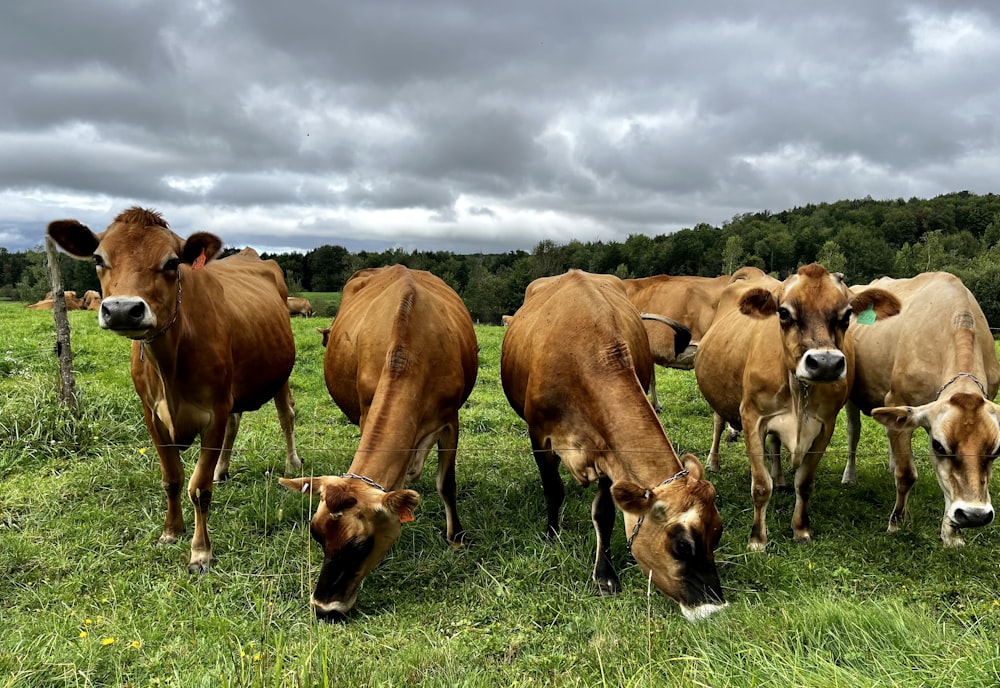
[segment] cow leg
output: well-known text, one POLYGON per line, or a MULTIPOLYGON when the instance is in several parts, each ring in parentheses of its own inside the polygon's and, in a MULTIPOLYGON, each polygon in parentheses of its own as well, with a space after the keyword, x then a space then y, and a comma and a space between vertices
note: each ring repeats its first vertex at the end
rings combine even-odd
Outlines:
POLYGON ((842 478, 842 484, 856 484, 857 480, 856 459, 856 450, 860 438, 861 426, 860 409, 853 402, 849 401, 845 404, 846 430, 848 442, 848 448, 847 461, 842 478))
POLYGON ((161 434, 161 429, 157 421, 149 410, 144 407, 145 421, 159 458, 163 486, 166 496, 167 505, 164 528, 158 540, 160 544, 175 543, 179 536, 184 533, 185 527, 180 496, 184 479, 184 469, 180 454, 179 448, 169 440, 165 429, 161 434))
POLYGON ((706 470, 713 472, 717 472, 721 470, 720 452, 719 453, 721 439, 726 423, 718 413, 713 412, 713 437, 710 450, 706 462, 706 470))
POLYGON ((233 413, 228 416, 224 440, 218 462, 215 469, 213 479, 215 483, 219 483, 226 482, 229 478, 230 461, 234 442, 241 422, 241 413, 233 413))
POLYGON ((438 437, 438 459, 437 488, 445 506, 446 520, 446 538, 450 544, 457 547, 463 545, 465 541, 465 532, 460 522, 457 510, 457 490, 455 466, 458 441, 458 420, 456 417, 453 423, 446 424, 440 431, 438 437))
POLYGON ((754 515, 748 547, 749 550, 763 551, 767 543, 766 518, 766 510, 772 491, 772 480, 765 460, 764 443, 765 430, 757 419, 751 419, 743 418, 746 452, 749 460, 751 472, 751 489, 754 506, 754 515))
POLYGON ((913 461, 911 445, 912 430, 897 431, 886 428, 890 451, 890 464, 893 466, 896 486, 896 500, 889 521, 887 532, 892 533, 898 531, 900 524, 906 519, 908 494, 917 478, 917 471, 913 461))
POLYGON ((546 536, 550 539, 555 539, 559 532, 559 516, 565 493, 565 489, 559 474, 559 457, 549 450, 543 449, 532 436, 532 443, 535 460, 540 474, 546 506, 547 518, 546 536))
POLYGON ((819 463, 829 443, 833 430, 832 424, 829 428, 824 427, 820 435, 805 454, 795 473, 795 484, 796 498, 792 521, 793 539, 797 542, 811 542, 813 538, 809 515, 809 502, 814 489, 815 477, 819 463))
POLYGON ((776 435, 772 433, 765 436, 765 446, 770 464, 770 472, 773 488, 785 488, 786 484, 781 463, 781 445, 780 438, 776 435))
POLYGON ((593 574, 593 578, 597 585, 599 594, 604 595, 617 594, 622 588, 610 557, 611 549, 611 541, 616 515, 616 508, 610 490, 612 482, 609 478, 603 477, 599 479, 597 493, 592 504, 592 518, 597 536, 596 559, 593 574))
POLYGON ((653 408, 656 413, 660 413, 662 411, 662 407, 658 398, 656 391, 656 370, 654 365, 653 373, 649 385, 648 396, 653 408))
POLYGON ((225 410, 216 410, 215 418, 226 418, 226 424, 216 422, 205 429, 202 434, 200 454, 188 486, 189 497, 194 507, 194 515, 195 527, 191 545, 191 556, 188 568, 189 573, 206 573, 210 567, 212 558, 212 550, 208 530, 208 516, 212 499, 213 483, 215 471, 228 426, 230 414, 225 410))
POLYGON ((285 438, 286 448, 286 456, 285 475, 294 476, 301 474, 302 464, 297 454, 294 438, 294 399, 290 391, 289 383, 287 381, 276 395, 274 400, 281 428, 285 438))

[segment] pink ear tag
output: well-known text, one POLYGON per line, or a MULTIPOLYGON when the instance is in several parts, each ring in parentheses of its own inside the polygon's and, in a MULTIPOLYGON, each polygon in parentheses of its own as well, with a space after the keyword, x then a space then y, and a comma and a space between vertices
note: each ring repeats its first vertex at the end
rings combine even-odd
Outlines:
POLYGON ((192 270, 199 270, 203 268, 206 262, 206 258, 204 249, 204 247, 199 255, 192 264, 192 270))

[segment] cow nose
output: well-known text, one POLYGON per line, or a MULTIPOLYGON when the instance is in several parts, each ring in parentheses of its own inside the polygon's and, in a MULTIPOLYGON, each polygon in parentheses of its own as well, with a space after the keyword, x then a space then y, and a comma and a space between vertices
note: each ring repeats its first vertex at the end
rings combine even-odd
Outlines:
POLYGON ((113 330, 140 330, 148 327, 152 324, 148 307, 145 301, 140 298, 122 298, 106 298, 101 305, 99 321, 102 327, 113 330))
POLYGON ((994 518, 994 512, 992 508, 986 508, 967 506, 954 509, 952 516, 952 520, 956 526, 960 528, 981 527, 990 524, 994 518))
POLYGON ((846 371, 846 360, 844 354, 838 350, 809 350, 802 358, 799 377, 809 380, 821 382, 826 381, 833 381, 842 379, 846 371))

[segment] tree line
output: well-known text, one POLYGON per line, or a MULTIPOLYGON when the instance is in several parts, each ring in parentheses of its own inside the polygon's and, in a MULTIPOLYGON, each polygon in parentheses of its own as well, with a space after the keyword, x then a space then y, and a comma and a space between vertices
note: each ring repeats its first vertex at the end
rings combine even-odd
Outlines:
MULTIPOLYGON (((926 271, 944 270, 958 275, 976 296, 991 324, 1000 327, 1000 194, 979 195, 964 191, 923 199, 874 200, 870 197, 809 205, 775 213, 764 211, 738 215, 718 227, 704 223, 666 235, 633 234, 623 241, 570 242, 564 246, 544 239, 531 250, 492 254, 456 254, 446 251, 407 251, 397 248, 379 252, 352 253, 342 246, 324 245, 304 253, 261 254, 280 263, 291 292, 337 292, 357 269, 398 264, 435 273, 458 292, 477 322, 498 323, 501 315, 519 308, 526 286, 537 277, 560 274, 571 267, 628 278, 660 274, 718 276, 751 264, 782 279, 803 264, 816 261, 845 274, 848 284, 864 284, 881 276, 908 277, 926 271)), ((49 288, 43 249, 12 253, 0 247, 0 297, 32 302, 41 298, 49 288)), ((64 286, 81 291, 100 288, 91 263, 60 257, 64 286)), ((238 249, 227 247, 223 253, 235 253, 238 249)))

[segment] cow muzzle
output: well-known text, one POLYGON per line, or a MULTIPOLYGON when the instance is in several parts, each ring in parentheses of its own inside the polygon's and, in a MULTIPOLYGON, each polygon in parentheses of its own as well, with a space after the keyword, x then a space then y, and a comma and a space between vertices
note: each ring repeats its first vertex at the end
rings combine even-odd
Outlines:
POLYGON ((340 601, 323 602, 316 600, 314 596, 311 600, 311 605, 315 613, 318 620, 333 623, 341 623, 346 621, 348 617, 348 613, 354 605, 355 598, 353 597, 348 602, 340 601))
POLYGON ((982 527, 989 524, 993 521, 995 516, 993 507, 989 504, 981 505, 958 501, 953 503, 948 511, 948 518, 956 528, 967 528, 982 527))
POLYGON ((99 313, 98 321, 101 328, 134 338, 144 335, 155 325, 155 318, 147 303, 141 297, 110 297, 103 300, 99 313))
POLYGON ((835 349, 809 349, 800 359, 796 371, 796 377, 806 382, 835 382, 843 379, 846 374, 846 357, 842 351, 835 349))

